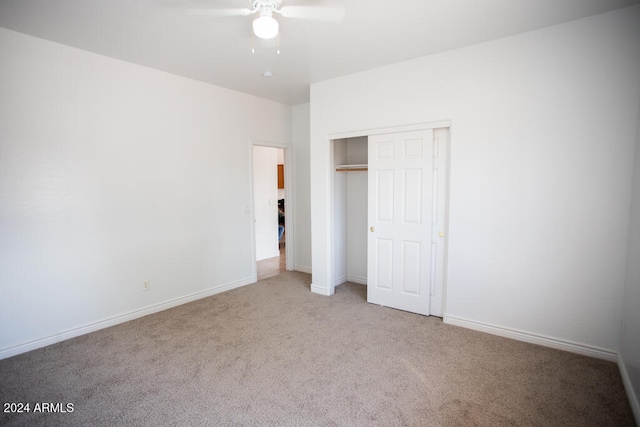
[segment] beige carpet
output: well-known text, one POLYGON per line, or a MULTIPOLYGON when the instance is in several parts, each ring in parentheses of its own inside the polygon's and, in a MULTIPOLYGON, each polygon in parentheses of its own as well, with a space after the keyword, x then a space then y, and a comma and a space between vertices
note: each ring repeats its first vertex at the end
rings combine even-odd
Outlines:
POLYGON ((154 426, 159 425, 286 425, 393 426, 398 425, 455 426, 635 426, 616 364, 446 325, 438 318, 422 316, 366 304, 366 287, 347 283, 337 288, 335 296, 323 297, 309 292, 310 275, 288 271, 254 284, 8 359, 0 361, 0 401, 9 402, 73 403, 73 413, 0 414, 0 425, 154 426))

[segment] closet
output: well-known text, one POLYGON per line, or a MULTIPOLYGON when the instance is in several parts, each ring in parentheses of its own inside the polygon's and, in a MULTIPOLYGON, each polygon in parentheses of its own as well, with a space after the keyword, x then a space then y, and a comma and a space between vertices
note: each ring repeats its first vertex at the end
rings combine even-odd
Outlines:
POLYGON ((368 285, 367 298, 369 302, 421 314, 442 316, 444 299, 448 205, 448 173, 449 127, 425 128, 373 133, 369 136, 337 138, 331 140, 331 240, 331 277, 334 287, 347 281, 368 285))

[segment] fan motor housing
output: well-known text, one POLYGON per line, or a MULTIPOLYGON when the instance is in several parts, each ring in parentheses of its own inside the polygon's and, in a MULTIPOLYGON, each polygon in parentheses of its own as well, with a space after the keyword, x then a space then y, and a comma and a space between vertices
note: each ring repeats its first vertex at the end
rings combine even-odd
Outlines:
POLYGON ((261 12, 267 11, 271 12, 276 11, 279 6, 281 2, 280 0, 254 0, 252 3, 253 8, 261 12))

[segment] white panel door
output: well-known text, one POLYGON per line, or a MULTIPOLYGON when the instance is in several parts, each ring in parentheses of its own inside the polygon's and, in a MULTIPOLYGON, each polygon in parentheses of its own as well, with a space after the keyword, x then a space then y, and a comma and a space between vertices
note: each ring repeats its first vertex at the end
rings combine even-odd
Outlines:
POLYGON ((432 273, 433 192, 433 130, 422 130, 369 136, 368 169, 368 217, 369 221, 368 246, 368 302, 426 315, 430 314, 430 293, 432 273))

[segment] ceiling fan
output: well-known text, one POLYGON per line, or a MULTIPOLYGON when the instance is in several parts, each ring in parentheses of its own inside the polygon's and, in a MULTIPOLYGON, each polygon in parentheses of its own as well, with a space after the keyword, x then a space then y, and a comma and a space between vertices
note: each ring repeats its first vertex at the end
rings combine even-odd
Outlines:
POLYGON ((296 18, 314 20, 328 22, 341 22, 345 13, 342 7, 327 5, 322 6, 316 5, 300 5, 282 6, 283 0, 248 0, 250 4, 251 8, 211 9, 193 9, 189 10, 190 13, 205 14, 222 17, 258 15, 253 21, 253 31, 256 37, 264 39, 270 39, 277 36, 279 29, 279 22, 274 18, 274 14, 280 15, 286 18, 296 18))

